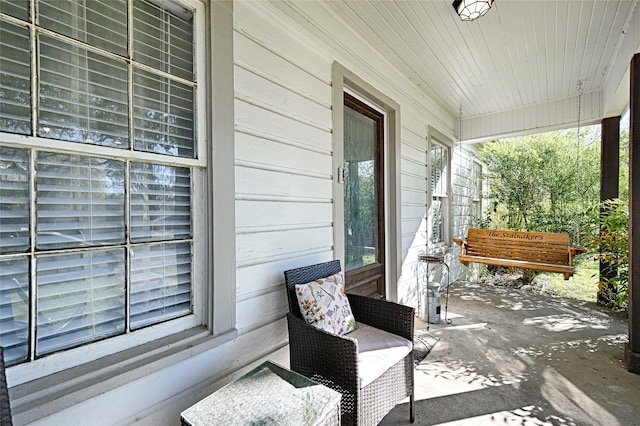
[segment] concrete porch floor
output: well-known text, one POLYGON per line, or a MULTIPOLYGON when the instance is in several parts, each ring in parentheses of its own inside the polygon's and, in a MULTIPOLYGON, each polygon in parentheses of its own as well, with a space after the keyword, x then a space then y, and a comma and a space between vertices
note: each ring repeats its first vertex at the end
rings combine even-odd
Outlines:
MULTIPOLYGON (((417 366, 415 374, 416 406, 416 425, 584 425, 625 426, 640 425, 640 375, 627 372, 624 363, 624 347, 628 340, 626 319, 610 314, 607 310, 590 303, 535 294, 522 290, 465 282, 456 282, 450 287, 448 309, 449 323, 431 324, 427 333, 439 340, 426 358, 417 366)), ((408 425, 408 399, 391 410, 380 425, 408 425)), ((426 329, 428 324, 417 318, 417 329, 426 329)))

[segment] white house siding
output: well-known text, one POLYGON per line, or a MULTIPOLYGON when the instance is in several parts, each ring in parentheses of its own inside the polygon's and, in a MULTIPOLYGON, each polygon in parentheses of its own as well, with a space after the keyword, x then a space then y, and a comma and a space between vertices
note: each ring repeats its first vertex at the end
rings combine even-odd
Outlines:
POLYGON ((427 127, 424 122, 424 117, 417 117, 413 120, 405 120, 402 129, 402 151, 401 166, 402 204, 402 257, 403 261, 398 293, 400 302, 413 306, 417 308, 417 292, 415 276, 415 271, 418 254, 425 250, 427 233, 426 214, 428 206, 427 179, 427 163, 428 159, 427 150, 427 127))
MULTIPOLYGON (((398 300, 415 306, 415 264, 419 250, 424 248, 427 175, 427 138, 430 127, 455 141, 456 117, 451 117, 405 78, 366 41, 354 36, 317 2, 247 2, 233 3, 233 58, 235 137, 236 334, 210 348, 184 350, 174 362, 164 359, 165 367, 123 384, 44 420, 42 424, 82 417, 88 413, 105 424, 177 424, 180 411, 267 357, 287 365, 287 329, 284 317, 287 307, 283 271, 293 267, 329 260, 334 257, 334 216, 332 130, 332 65, 336 61, 400 106, 400 236, 397 248, 403 264, 390 284, 397 287, 398 300), (126 401, 137 401, 120 410, 109 409, 126 401), (140 398, 146 388, 152 390, 140 398)), ((467 201, 462 190, 453 192, 454 237, 467 222, 463 206, 467 201)), ((465 184, 454 175, 451 181, 465 184)), ((218 280, 216 287, 228 285, 218 280)), ((215 254, 210 260, 216 268, 215 254)))
POLYGON ((282 318, 287 309, 282 272, 290 267, 332 259, 333 247, 332 209, 331 64, 326 60, 320 61, 316 52, 308 49, 282 27, 266 20, 264 14, 251 11, 249 3, 236 3, 234 13, 234 49, 235 107, 237 274, 237 327, 240 333, 251 330, 282 318))
MULTIPOLYGON (((472 199, 474 185, 472 172, 475 156, 473 150, 468 149, 458 146, 455 150, 452 167, 453 171, 452 187, 453 195, 453 204, 452 208, 453 212, 452 237, 457 238, 466 238, 467 229, 473 225, 473 215, 472 211, 473 197, 472 199)), ((468 269, 454 259, 459 253, 459 249, 457 245, 453 245, 450 267, 452 276, 461 278, 467 275, 468 269)))

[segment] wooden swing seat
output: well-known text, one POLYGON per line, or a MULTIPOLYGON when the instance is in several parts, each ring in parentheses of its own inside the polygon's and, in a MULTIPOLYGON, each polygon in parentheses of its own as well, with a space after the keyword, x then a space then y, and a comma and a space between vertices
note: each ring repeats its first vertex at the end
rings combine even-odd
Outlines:
POLYGON ((459 260, 465 267, 470 263, 480 263, 490 265, 507 267, 511 270, 516 268, 563 274, 566 281, 574 274, 574 257, 587 251, 583 248, 569 247, 569 234, 559 233, 524 232, 504 230, 488 230, 470 228, 466 241, 456 238, 452 239, 461 249, 459 260))

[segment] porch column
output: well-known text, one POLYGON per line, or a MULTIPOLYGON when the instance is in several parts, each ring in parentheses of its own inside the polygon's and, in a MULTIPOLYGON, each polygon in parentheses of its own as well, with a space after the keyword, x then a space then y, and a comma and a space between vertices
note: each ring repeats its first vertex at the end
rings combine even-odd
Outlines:
POLYGON ((632 59, 630 69, 630 124, 629 147, 629 272, 629 342, 625 352, 626 363, 629 371, 640 374, 640 54, 636 53, 632 59))
MULTIPOLYGON (((601 202, 613 199, 619 197, 619 159, 620 137, 620 124, 621 116, 602 119, 601 125, 601 167, 600 198, 601 202)), ((609 265, 604 262, 600 262, 600 282, 604 282, 609 279, 614 278, 617 274, 617 268, 609 265)), ((610 301, 606 291, 598 292, 598 303, 605 305, 610 301)), ((600 213, 601 217, 606 213, 601 209, 600 213)), ((608 286, 610 291, 613 287, 608 286)))

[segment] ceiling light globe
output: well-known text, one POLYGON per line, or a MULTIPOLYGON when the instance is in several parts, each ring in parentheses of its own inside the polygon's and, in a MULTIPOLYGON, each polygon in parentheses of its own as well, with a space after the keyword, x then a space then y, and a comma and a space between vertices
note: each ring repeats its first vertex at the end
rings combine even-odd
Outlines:
POLYGON ((463 21, 471 21, 485 15, 491 7, 494 0, 455 0, 453 3, 453 7, 456 12, 463 21))

